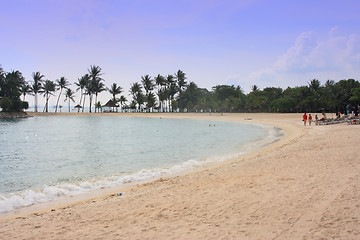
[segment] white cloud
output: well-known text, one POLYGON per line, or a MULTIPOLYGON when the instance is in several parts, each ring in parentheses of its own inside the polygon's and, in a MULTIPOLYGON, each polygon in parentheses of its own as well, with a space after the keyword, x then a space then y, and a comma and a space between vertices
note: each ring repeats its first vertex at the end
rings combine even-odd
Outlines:
POLYGON ((338 28, 334 26, 325 37, 318 36, 313 32, 304 32, 299 35, 295 41, 293 46, 288 49, 283 55, 279 56, 276 62, 269 68, 259 70, 250 74, 249 79, 256 84, 262 85, 262 87, 271 86, 279 86, 283 87, 303 85, 312 78, 317 78, 324 82, 328 79, 339 80, 343 78, 354 78, 358 77, 360 68, 360 36, 354 34, 346 35, 342 35, 338 34, 338 28))

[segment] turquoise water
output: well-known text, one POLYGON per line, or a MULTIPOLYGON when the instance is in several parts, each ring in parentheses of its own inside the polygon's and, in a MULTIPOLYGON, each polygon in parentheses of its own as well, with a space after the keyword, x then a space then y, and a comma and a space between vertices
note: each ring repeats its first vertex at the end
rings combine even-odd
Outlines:
POLYGON ((274 140, 278 135, 274 129, 265 128, 258 125, 213 121, 177 119, 110 117, 110 116, 89 117, 85 116, 61 117, 53 116, 11 120, 0 120, 0 213, 41 202, 51 201, 66 196, 76 195, 91 190, 115 186, 132 181, 147 179, 169 173, 177 172, 199 166, 205 163, 221 161, 243 153, 246 145, 266 139, 274 140))

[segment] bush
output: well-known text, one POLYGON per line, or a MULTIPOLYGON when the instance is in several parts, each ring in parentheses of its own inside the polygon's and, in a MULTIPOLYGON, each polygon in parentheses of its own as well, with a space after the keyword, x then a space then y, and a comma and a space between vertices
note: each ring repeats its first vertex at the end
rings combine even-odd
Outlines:
POLYGON ((8 98, 4 97, 6 98, 2 98, 0 101, 0 106, 2 109, 2 111, 7 112, 11 110, 12 106, 12 101, 8 98))
POLYGON ((10 99, 6 97, 0 100, 0 107, 1 107, 3 112, 18 112, 22 110, 24 105, 28 107, 28 103, 27 102, 23 102, 18 99, 10 99), (25 105, 23 104, 26 103, 25 105))
POLYGON ((23 101, 22 104, 22 109, 28 109, 29 107, 29 103, 27 101, 23 101))

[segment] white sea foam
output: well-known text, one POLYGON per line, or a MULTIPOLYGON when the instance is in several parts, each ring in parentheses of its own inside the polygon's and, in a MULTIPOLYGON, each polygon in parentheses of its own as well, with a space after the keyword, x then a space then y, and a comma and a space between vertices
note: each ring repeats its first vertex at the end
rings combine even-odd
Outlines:
POLYGON ((62 198, 82 194, 94 190, 119 186, 125 183, 144 180, 151 179, 169 174, 177 173, 202 166, 208 164, 226 161, 240 156, 244 154, 261 148, 279 139, 282 134, 280 130, 273 127, 268 127, 260 126, 267 131, 266 137, 245 145, 240 152, 218 156, 215 156, 200 160, 189 160, 180 164, 178 164, 168 168, 161 168, 145 169, 132 174, 114 175, 108 177, 100 178, 74 183, 63 183, 52 186, 45 186, 41 189, 35 190, 28 190, 17 193, 10 194, 5 196, 0 196, 0 213, 11 211, 22 207, 29 206, 39 203, 54 201, 62 198))

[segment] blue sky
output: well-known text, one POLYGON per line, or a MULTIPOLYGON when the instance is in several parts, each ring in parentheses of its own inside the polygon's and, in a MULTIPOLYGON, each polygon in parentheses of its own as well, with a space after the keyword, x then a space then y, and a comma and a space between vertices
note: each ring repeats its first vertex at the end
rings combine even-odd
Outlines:
MULTIPOLYGON (((317 78, 324 84, 327 79, 336 80, 351 78, 359 79, 360 63, 360 2, 356 0, 304 0, 300 1, 284 0, 221 0, 193 1, 127 0, 110 1, 90 0, 0 0, 0 63, 6 71, 20 70, 29 82, 33 71, 40 71, 47 79, 55 80, 64 75, 72 84, 84 74, 91 65, 97 65, 102 68, 106 86, 117 83, 124 88, 126 97, 131 83, 140 81, 142 75, 173 74, 179 69, 186 73, 189 81, 193 81, 200 87, 209 88, 221 84, 240 85, 245 92, 249 92, 252 85, 257 84, 261 89, 271 86, 284 88, 305 85, 313 78, 317 78)), ((103 102, 110 98, 107 93, 102 93, 99 99, 103 102)))

